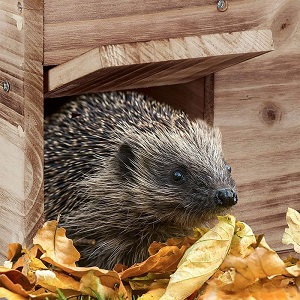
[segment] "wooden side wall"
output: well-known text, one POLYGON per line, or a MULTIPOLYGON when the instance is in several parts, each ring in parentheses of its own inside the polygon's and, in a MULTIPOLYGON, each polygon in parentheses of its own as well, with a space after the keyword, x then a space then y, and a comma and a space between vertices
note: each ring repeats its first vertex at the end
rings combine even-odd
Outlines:
POLYGON ((41 225, 43 210, 43 68, 42 64, 43 56, 43 1, 35 0, 28 0, 20 1, 6 0, 0 2, 0 84, 8 82, 10 86, 9 92, 0 87, 0 261, 5 260, 8 242, 16 242, 30 244, 37 228, 41 225))
MULTIPOLYGON (((238 187, 240 201, 236 209, 236 213, 239 218, 246 221, 255 229, 258 234, 265 233, 268 242, 278 250, 285 251, 293 246, 286 246, 281 243, 282 235, 286 226, 285 216, 288 206, 300 211, 300 44, 300 1, 274 1, 269 7, 269 12, 266 16, 259 19, 260 27, 272 28, 275 51, 227 69, 215 74, 215 124, 221 127, 223 135, 225 153, 228 161, 231 165, 238 187)), ((241 26, 232 22, 231 26, 241 26)))

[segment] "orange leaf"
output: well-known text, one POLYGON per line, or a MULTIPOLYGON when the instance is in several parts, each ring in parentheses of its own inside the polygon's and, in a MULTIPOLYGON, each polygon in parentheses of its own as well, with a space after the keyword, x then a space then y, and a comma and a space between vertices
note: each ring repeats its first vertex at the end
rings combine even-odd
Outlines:
POLYGON ((102 284, 110 288, 120 284, 120 279, 117 272, 99 269, 98 267, 77 267, 75 263, 79 260, 80 256, 79 252, 75 248, 72 241, 66 237, 66 230, 62 228, 57 228, 57 221, 49 221, 44 224, 43 228, 39 230, 37 234, 33 240, 34 244, 40 245, 44 251, 43 255, 41 257, 42 260, 47 262, 61 269, 71 275, 80 278, 89 272, 93 271, 95 275, 100 278, 102 284))
POLYGON ((276 275, 287 274, 284 263, 275 251, 266 249, 261 247, 258 247, 249 255, 245 258, 237 257, 232 255, 228 255, 221 266, 220 269, 224 271, 234 269, 235 271, 235 277, 232 283, 228 287, 229 289, 234 290, 241 290, 254 283, 261 278, 265 278, 276 275))
POLYGON ((23 249, 22 251, 24 254, 14 263, 13 268, 14 269, 22 268, 23 267, 27 268, 29 263, 35 258, 39 258, 41 256, 42 252, 42 248, 38 245, 34 245, 31 249, 23 249))
POLYGON ((15 257, 20 257, 22 253, 20 252, 22 252, 22 248, 21 244, 17 243, 10 243, 8 247, 9 248, 8 251, 7 256, 8 260, 12 261, 17 258, 15 257))
POLYGON ((215 287, 217 286, 208 285, 205 290, 200 297, 196 298, 199 300, 204 300, 208 299, 212 300, 241 300, 239 299, 248 300, 286 300, 299 299, 300 294, 298 292, 295 286, 291 285, 287 286, 273 285, 271 280, 267 280, 267 284, 263 281, 258 281, 252 286, 246 289, 241 290, 234 292, 228 292, 220 288, 215 287))
POLYGON ((188 246, 184 245, 180 248, 176 246, 166 246, 160 249, 156 254, 151 256, 147 259, 141 263, 134 265, 120 273, 121 279, 124 279, 130 277, 139 276, 150 272, 153 273, 164 273, 174 271, 188 246))
POLYGON ((3 267, 0 267, 0 280, 1 286, 5 287, 7 289, 20 295, 25 297, 28 296, 28 291, 30 291, 31 290, 33 286, 29 281, 27 277, 19 271, 17 270, 7 269, 3 267))
POLYGON ((65 234, 66 230, 63 228, 57 228, 58 221, 47 221, 44 225, 37 233, 32 242, 41 246, 45 252, 40 258, 48 262, 53 261, 59 264, 72 267, 76 267, 75 262, 79 261, 80 255, 76 249, 73 244, 73 241, 67 238, 65 234))
POLYGON ((176 246, 179 248, 183 247, 181 246, 185 246, 188 248, 197 241, 198 238, 188 237, 184 237, 182 238, 172 238, 168 239, 165 243, 160 243, 155 241, 151 243, 151 244, 148 249, 149 254, 152 255, 156 254, 161 248, 168 246, 176 246))

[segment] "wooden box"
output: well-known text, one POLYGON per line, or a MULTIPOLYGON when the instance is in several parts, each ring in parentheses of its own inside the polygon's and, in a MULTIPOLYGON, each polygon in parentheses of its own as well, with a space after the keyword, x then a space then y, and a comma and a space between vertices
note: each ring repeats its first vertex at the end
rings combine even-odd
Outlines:
POLYGON ((17 1, 8 0, 0 2, 0 117, 0 249, 2 260, 5 256, 8 242, 29 243, 43 219, 43 99, 86 92, 96 92, 120 89, 140 89, 161 101, 165 101, 188 112, 193 117, 200 117, 221 128, 226 159, 232 168, 239 192, 239 203, 234 212, 238 218, 250 224, 257 234, 264 233, 270 245, 280 252, 289 252, 291 247, 280 244, 285 225, 285 213, 288 206, 300 210, 300 107, 299 102, 300 62, 300 4, 299 0, 260 1, 237 0, 227 1, 228 7, 224 12, 217 9, 217 1, 153 1, 122 0, 116 1, 23 0, 17 1))

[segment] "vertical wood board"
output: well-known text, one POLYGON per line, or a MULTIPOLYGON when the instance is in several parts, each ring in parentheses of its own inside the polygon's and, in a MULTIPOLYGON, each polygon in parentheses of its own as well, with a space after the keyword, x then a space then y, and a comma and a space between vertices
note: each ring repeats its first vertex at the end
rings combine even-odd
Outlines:
POLYGON ((259 234, 265 233, 267 241, 277 250, 283 251, 293 247, 281 244, 282 235, 286 226, 285 216, 288 206, 300 211, 300 96, 300 1, 278 1, 270 8, 274 17, 271 21, 268 17, 260 19, 261 25, 272 28, 275 51, 219 72, 215 76, 215 124, 220 126, 223 136, 223 143, 227 161, 232 166, 233 172, 239 191, 239 202, 234 212, 241 220, 245 221, 259 234))
POLYGON ((7 245, 12 242, 17 242, 30 244, 37 229, 41 225, 43 210, 43 64, 43 2, 35 0, 25 0, 19 2, 19 7, 17 1, 8 0, 0 2, 0 23, 1 27, 0 38, 0 83, 9 82, 11 90, 7 91, 0 87, 0 200, 1 204, 0 213, 0 260, 2 261, 6 258, 7 245))

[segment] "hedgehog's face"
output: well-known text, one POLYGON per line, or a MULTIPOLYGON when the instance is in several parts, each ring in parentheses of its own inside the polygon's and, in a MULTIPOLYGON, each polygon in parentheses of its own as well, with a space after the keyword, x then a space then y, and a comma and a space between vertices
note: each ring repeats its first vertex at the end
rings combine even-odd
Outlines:
POLYGON ((147 137, 140 136, 123 144, 119 150, 120 168, 122 176, 126 179, 125 186, 132 190, 135 200, 135 207, 141 207, 142 212, 150 212, 160 221, 170 223, 176 226, 196 226, 215 215, 222 213, 237 202, 235 184, 231 176, 231 169, 224 160, 221 147, 221 139, 218 130, 209 128, 201 123, 193 123, 190 132, 178 131, 171 131, 167 134, 147 134, 147 137))

